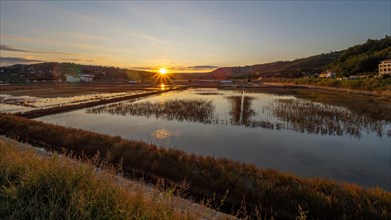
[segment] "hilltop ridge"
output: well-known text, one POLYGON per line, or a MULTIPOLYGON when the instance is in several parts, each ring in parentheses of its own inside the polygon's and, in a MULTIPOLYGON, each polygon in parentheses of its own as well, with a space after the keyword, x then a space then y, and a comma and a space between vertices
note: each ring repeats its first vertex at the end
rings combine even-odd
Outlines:
POLYGON ((9 82, 27 82, 36 80, 37 81, 60 81, 65 80, 65 75, 89 74, 94 76, 94 80, 100 81, 137 80, 143 81, 151 78, 154 73, 145 71, 131 70, 123 68, 103 66, 86 65, 71 63, 46 62, 44 63, 40 63, 27 65, 19 64, 10 66, 0 67, 0 81, 9 82))
POLYGON ((236 78, 277 77, 296 78, 304 76, 313 76, 327 70, 331 70, 342 76, 346 76, 352 74, 356 74, 372 72, 376 72, 378 67, 378 61, 391 58, 391 36, 386 36, 385 38, 378 40, 374 40, 370 39, 365 43, 353 46, 341 51, 336 51, 298 59, 291 61, 280 61, 268 63, 251 65, 242 67, 224 67, 216 69, 210 73, 215 79, 236 78))

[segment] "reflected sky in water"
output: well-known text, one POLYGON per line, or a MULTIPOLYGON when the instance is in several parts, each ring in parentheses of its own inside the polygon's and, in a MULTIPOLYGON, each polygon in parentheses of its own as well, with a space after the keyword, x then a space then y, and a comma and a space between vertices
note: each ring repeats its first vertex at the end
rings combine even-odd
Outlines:
MULTIPOLYGON (((356 113, 347 107, 310 101, 290 95, 276 95, 259 92, 207 89, 192 89, 182 92, 174 92, 135 101, 127 101, 43 117, 37 120, 57 124, 85 129, 112 135, 119 135, 125 138, 151 142, 161 146, 175 148, 202 155, 213 155, 255 164, 262 168, 274 168, 304 176, 322 176, 355 183, 366 186, 379 186, 390 190, 391 127, 390 122, 373 118, 368 115, 356 113)), ((359 112, 366 112, 361 108, 359 112)))

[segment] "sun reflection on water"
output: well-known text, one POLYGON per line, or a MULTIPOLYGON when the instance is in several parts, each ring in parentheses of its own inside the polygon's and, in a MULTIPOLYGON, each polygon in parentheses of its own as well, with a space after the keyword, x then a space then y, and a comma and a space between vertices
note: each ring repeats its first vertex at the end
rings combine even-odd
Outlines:
POLYGON ((165 129, 159 129, 155 131, 154 131, 151 136, 157 139, 166 139, 170 137, 171 135, 170 131, 169 131, 165 129))

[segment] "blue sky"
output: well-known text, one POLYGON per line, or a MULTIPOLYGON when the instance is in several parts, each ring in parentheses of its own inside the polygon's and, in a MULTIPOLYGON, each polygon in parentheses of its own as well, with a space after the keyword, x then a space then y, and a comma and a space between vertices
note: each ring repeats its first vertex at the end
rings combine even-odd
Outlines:
POLYGON ((391 1, 212 1, 98 1, 1 1, 0 17, 1 57, 9 57, 30 60, 39 60, 115 66, 153 70, 163 66, 176 71, 190 69, 207 70, 197 66, 234 66, 263 63, 281 60, 289 60, 347 48, 356 44, 364 43, 368 39, 379 39, 391 34, 391 1))

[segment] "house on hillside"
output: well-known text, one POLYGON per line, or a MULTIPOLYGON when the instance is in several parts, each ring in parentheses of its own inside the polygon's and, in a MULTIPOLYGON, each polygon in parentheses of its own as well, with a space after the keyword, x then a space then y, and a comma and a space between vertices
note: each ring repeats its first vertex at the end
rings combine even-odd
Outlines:
POLYGON ((324 78, 335 78, 336 74, 335 72, 330 71, 326 71, 326 73, 322 73, 318 75, 320 76, 317 77, 324 78))
POLYGON ((387 60, 380 61, 378 66, 379 68, 379 75, 384 75, 388 74, 391 75, 391 59, 387 59, 387 60))

